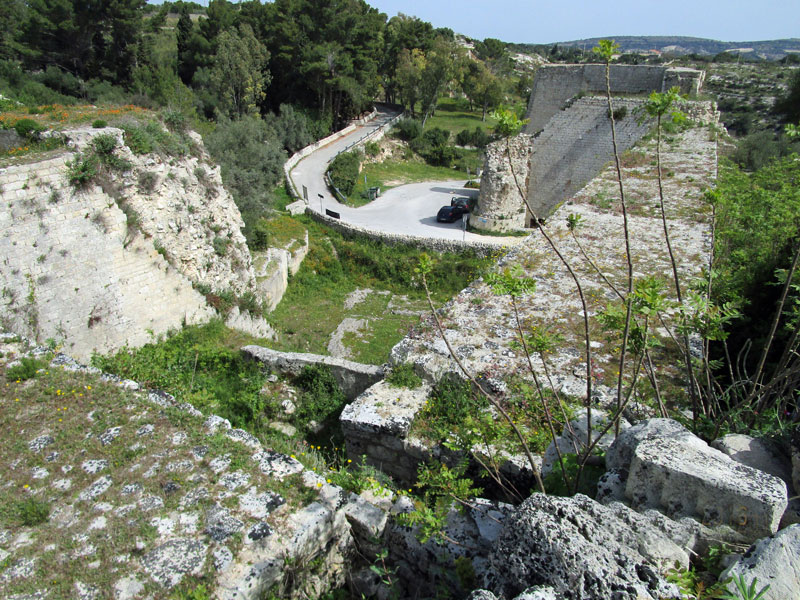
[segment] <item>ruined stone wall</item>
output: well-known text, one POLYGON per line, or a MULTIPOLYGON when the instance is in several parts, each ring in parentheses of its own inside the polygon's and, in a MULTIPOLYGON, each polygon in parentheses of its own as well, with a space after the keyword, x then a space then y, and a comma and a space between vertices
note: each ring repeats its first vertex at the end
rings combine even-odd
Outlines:
POLYGON ((122 145, 122 131, 111 127, 99 130, 85 128, 65 132, 72 150, 42 161, 5 166, 0 175, 0 295, 0 319, 9 329, 35 339, 69 340, 69 352, 84 359, 94 350, 107 353, 126 345, 142 345, 156 335, 186 323, 203 322, 215 314, 202 295, 192 288, 193 282, 207 285, 214 290, 255 291, 255 278, 249 253, 240 230, 242 222, 238 209, 222 186, 218 168, 210 164, 197 136, 195 156, 172 157, 153 154, 138 156, 122 145), (69 163, 100 133, 114 134, 118 141, 117 155, 131 163, 130 169, 106 171, 81 189, 71 186, 66 177, 69 163))
POLYGON ((485 152, 486 156, 479 197, 480 201, 470 215, 470 225, 478 229, 497 231, 508 231, 525 227, 526 209, 521 201, 520 190, 525 193, 529 186, 530 166, 531 154, 533 150, 533 138, 525 133, 508 140, 501 140, 488 145, 485 152))
MULTIPOLYGON (((582 93, 606 93, 605 64, 587 64, 585 65, 545 65, 538 69, 533 84, 526 117, 529 121, 524 133, 536 134, 541 131, 552 117, 565 106, 568 100, 582 93)), ((691 69, 643 65, 612 65, 610 71, 610 84, 612 95, 635 95, 648 94, 652 91, 664 91, 674 86, 678 86, 683 94, 696 95, 702 86, 704 72, 691 69)))
MULTIPOLYGON (((531 166, 530 179, 527 191, 529 204, 538 217, 548 217, 558 205, 573 196, 596 175, 605 164, 613 159, 613 147, 611 133, 611 122, 608 116, 607 99, 599 97, 585 97, 578 100, 566 110, 556 113, 539 136, 535 139, 530 159, 531 166)), ((621 153, 633 146, 650 129, 651 121, 640 122, 635 112, 643 101, 634 99, 613 99, 614 112, 625 109, 626 115, 615 120, 618 151, 621 153)))

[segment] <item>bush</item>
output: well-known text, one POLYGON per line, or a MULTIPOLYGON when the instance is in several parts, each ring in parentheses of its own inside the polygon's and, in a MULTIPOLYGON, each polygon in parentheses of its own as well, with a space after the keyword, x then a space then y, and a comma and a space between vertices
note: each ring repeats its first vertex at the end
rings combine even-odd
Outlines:
POLYGON ((216 254, 221 257, 224 257, 227 253, 227 249, 230 241, 226 238, 218 237, 218 236, 213 239, 212 245, 216 254))
POLYGON ((14 124, 14 129, 21 138, 31 141, 38 141, 40 133, 45 129, 38 123, 31 119, 21 119, 14 124))
POLYGON ((422 383, 422 379, 415 373, 412 363, 404 363, 393 368, 391 372, 385 379, 391 387, 415 389, 419 387, 422 383))
POLYGON ((167 109, 162 112, 162 118, 167 128, 171 131, 181 133, 186 130, 187 122, 185 115, 181 111, 172 109, 167 109))
POLYGON ((107 122, 101 119, 97 119, 92 122, 92 127, 98 129, 107 127, 107 122))
POLYGON ((283 165, 287 157, 274 133, 265 122, 257 117, 248 116, 236 121, 223 121, 209 134, 205 138, 206 147, 211 155, 221 166, 221 173, 223 184, 231 193, 245 223, 244 233, 250 247, 254 243, 255 225, 267 212, 273 203, 273 189, 283 178, 283 165))
POLYGON ((253 238, 250 247, 253 250, 261 251, 266 250, 269 246, 270 235, 269 234, 269 226, 267 220, 262 218, 255 225, 253 229, 253 238))
POLYGON ((152 193, 156 186, 158 177, 154 172, 146 171, 139 172, 137 186, 140 192, 147 193, 152 193))
POLYGON ((761 131, 742 138, 738 143, 736 149, 731 156, 732 160, 746 170, 755 171, 766 166, 775 159, 789 155, 793 151, 800 150, 800 142, 791 143, 785 136, 776 136, 768 131, 761 131))
POLYGON ((463 146, 473 146, 479 148, 484 148, 492 141, 492 136, 479 126, 476 126, 474 130, 465 129, 458 133, 456 137, 456 144, 463 146))
POLYGON ((422 124, 416 120, 407 118, 399 120, 392 130, 392 135, 404 141, 411 141, 421 136, 422 134, 422 124))
POLYGON ((6 370, 6 376, 7 380, 16 380, 23 381, 31 379, 35 377, 39 369, 43 369, 47 366, 47 362, 28 357, 21 358, 21 360, 19 365, 12 366, 6 370))
POLYGON ((367 156, 374 157, 378 156, 380 153, 380 147, 378 143, 374 142, 367 142, 364 147, 364 151, 367 156))
POLYGON ((355 151, 339 154, 331 163, 328 169, 328 174, 334 186, 343 194, 348 197, 352 192, 355 186, 359 173, 362 156, 360 152, 355 151))
POLYGON ((113 155, 117 145, 117 138, 112 134, 102 134, 95 137, 92 141, 92 145, 96 153, 100 156, 102 160, 113 155))
POLYGON ((294 416, 298 426, 306 427, 311 420, 320 424, 330 424, 338 418, 347 401, 329 367, 325 365, 311 365, 305 367, 295 382, 303 392, 296 412, 294 416))
POLYGON ((66 163, 67 169, 67 178, 72 187, 81 188, 87 185, 97 176, 97 157, 93 154, 84 155, 78 154, 73 160, 66 163))
POLYGON ((12 510, 14 516, 14 520, 22 526, 30 527, 39 525, 46 522, 49 518, 51 510, 50 506, 46 501, 30 496, 22 500, 18 500, 13 503, 12 510))

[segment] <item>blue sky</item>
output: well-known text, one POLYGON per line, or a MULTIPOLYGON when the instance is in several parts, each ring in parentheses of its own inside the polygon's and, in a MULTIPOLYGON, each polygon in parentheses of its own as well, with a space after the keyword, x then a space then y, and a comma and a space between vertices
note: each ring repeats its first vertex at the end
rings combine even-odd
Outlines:
POLYGON ((449 27, 455 31, 479 39, 494 37, 509 42, 532 43, 546 43, 594 37, 609 37, 625 35, 677 35, 709 38, 724 41, 752 41, 800 37, 800 0, 675 0, 657 2, 653 0, 567 0, 417 0, 411 1, 389 0, 366 0, 369 4, 393 17, 399 12, 418 17, 438 27, 449 27))

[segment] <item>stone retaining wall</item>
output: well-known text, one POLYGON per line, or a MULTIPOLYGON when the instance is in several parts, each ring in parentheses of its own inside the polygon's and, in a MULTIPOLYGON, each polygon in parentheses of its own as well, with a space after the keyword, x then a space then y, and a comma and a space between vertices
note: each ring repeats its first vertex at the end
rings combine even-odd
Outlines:
MULTIPOLYGON (((597 64, 573 65, 545 65, 538 68, 533 84, 526 117, 530 121, 524 129, 525 133, 535 134, 542 130, 553 115, 564 108, 566 101, 582 93, 606 93, 605 65, 597 64)), ((678 85, 682 94, 696 95, 700 91, 704 78, 704 72, 692 69, 644 65, 610 65, 610 84, 612 95, 635 95, 648 94, 652 91, 661 92, 678 85)))
POLYGON ((380 366, 362 364, 343 359, 307 353, 282 352, 259 346, 251 345, 243 347, 241 351, 251 359, 256 360, 281 373, 293 376, 299 375, 306 366, 322 364, 328 366, 339 384, 346 397, 351 400, 360 394, 366 389, 384 377, 384 369, 380 366))
MULTIPOLYGON (((541 218, 548 217, 560 203, 574 195, 596 175, 604 165, 614 158, 607 99, 599 97, 583 97, 565 110, 557 112, 549 121, 540 135, 535 138, 530 159, 531 170, 527 194, 528 202, 536 215, 541 218)), ((650 130, 651 120, 640 121, 637 109, 642 106, 643 100, 614 98, 613 105, 615 112, 622 110, 627 111, 624 117, 615 119, 617 146, 619 154, 630 148, 650 130)))
POLYGON ((372 230, 361 226, 352 224, 320 214, 308 207, 305 212, 315 220, 328 226, 346 236, 356 237, 361 236, 381 241, 389 245, 406 244, 439 252, 446 252, 457 253, 470 249, 480 256, 491 256, 501 252, 509 240, 487 238, 487 240, 478 242, 397 234, 372 230))

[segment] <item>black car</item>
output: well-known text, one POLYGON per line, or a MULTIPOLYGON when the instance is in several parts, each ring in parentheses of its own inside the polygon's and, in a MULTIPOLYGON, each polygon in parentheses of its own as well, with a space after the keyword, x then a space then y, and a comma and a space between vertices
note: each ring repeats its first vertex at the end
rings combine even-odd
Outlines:
POLYGON ((461 218, 462 215, 469 212, 466 207, 458 206, 442 206, 437 214, 437 222, 443 222, 452 223, 461 218))
POLYGON ((465 212, 469 212, 470 198, 466 197, 455 197, 451 199, 451 207, 458 207, 463 208, 465 212))

